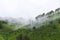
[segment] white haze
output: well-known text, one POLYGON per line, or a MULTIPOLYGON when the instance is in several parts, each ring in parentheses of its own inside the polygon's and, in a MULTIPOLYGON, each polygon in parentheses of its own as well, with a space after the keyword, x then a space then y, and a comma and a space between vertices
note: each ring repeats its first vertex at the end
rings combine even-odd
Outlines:
POLYGON ((12 30, 16 30, 22 28, 28 29, 32 29, 34 27, 38 28, 39 27, 43 25, 45 25, 43 24, 47 22, 48 24, 49 22, 54 20, 58 18, 60 18, 60 14, 55 15, 57 14, 55 12, 54 15, 50 15, 51 17, 49 19, 48 15, 44 15, 43 17, 39 17, 39 19, 37 20, 31 20, 33 19, 28 20, 20 18, 15 19, 17 18, 0 18, 0 20, 8 20, 8 23, 12 25, 14 25, 14 29, 12 30), (28 25, 30 26, 27 26, 28 25))
POLYGON ((32 19, 36 17, 38 15, 43 13, 44 11, 45 13, 51 10, 55 10, 56 8, 60 7, 60 0, 0 0, 0 16, 3 17, 12 17, 16 18, 21 17, 28 19, 32 19))
MULTIPOLYGON (((3 20, 7 19, 9 22, 10 23, 19 23, 17 24, 21 23, 25 25, 22 26, 26 25, 31 24, 29 28, 33 28, 31 27, 35 26, 35 23, 39 23, 35 20, 33 20, 37 15, 41 15, 40 14, 49 12, 51 10, 55 10, 55 9, 60 7, 60 0, 0 0, 0 19, 3 19, 3 20), (2 17, 3 18, 1 18, 1 17, 2 17)), ((43 16, 45 17, 40 18, 39 22, 40 20, 40 24, 41 24, 46 21, 48 20, 49 22, 50 20, 49 18, 45 18, 48 16, 43 16)), ((15 30, 19 29, 21 26, 19 25, 15 27, 16 29, 15 30)), ((55 18, 51 20, 55 20, 57 17, 58 19, 58 15, 56 18, 54 17, 55 18)), ((60 16, 59 15, 59 17, 60 17, 60 16)))

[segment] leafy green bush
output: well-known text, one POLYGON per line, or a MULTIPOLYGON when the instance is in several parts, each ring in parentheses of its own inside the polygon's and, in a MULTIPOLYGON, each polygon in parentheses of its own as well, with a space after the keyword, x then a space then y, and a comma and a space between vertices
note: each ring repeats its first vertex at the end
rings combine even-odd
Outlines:
POLYGON ((4 39, 0 34, 0 40, 4 40, 4 39))

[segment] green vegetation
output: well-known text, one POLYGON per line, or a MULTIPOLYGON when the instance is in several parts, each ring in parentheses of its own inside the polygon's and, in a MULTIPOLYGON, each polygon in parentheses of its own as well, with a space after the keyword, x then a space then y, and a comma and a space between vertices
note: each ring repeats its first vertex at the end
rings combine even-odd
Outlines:
MULTIPOLYGON (((31 29, 24 29, 22 28, 17 30, 13 30, 14 26, 15 25, 10 25, 5 21, 0 21, 0 40, 60 40, 60 18, 58 18, 54 20, 49 22, 50 23, 45 23, 44 25, 40 26, 40 24, 38 25, 36 23, 37 26, 35 26, 31 29), (35 28, 36 27, 39 26, 41 27, 35 28)), ((25 27, 28 27, 30 25, 25 25, 25 27)), ((53 18, 51 17, 53 16, 49 17, 49 18, 53 18)), ((54 16, 56 16, 55 14, 54 16)))

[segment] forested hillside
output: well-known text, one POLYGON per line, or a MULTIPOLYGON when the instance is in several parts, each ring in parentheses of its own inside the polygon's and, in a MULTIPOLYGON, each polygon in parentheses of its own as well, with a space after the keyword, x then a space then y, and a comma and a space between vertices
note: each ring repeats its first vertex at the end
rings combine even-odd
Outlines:
POLYGON ((21 23, 19 24, 19 23, 11 23, 11 24, 8 23, 8 21, 5 20, 0 20, 0 40, 60 40, 60 8, 57 8, 55 11, 51 11, 45 14, 39 15, 36 17, 36 22, 35 21, 34 22, 32 21, 32 24, 30 23, 29 24, 22 24, 21 23), (16 26, 16 25, 19 25, 19 26, 16 26), (46 18, 46 19, 45 19, 46 18), (17 27, 18 27, 18 28, 17 27), (31 27, 31 28, 30 27, 31 27), (16 28, 17 28, 17 29, 16 28), (16 29, 16 30, 15 30, 16 29))

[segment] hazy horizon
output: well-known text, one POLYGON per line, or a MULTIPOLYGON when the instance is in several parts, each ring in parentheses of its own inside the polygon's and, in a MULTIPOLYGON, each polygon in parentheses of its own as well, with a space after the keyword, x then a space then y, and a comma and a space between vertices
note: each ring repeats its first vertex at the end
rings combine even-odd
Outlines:
POLYGON ((55 10, 55 9, 60 7, 60 0, 0 0, 0 17, 12 17, 16 18, 20 17, 27 18, 27 19, 32 18, 32 19, 38 15, 44 13, 45 13, 51 10, 55 10))

